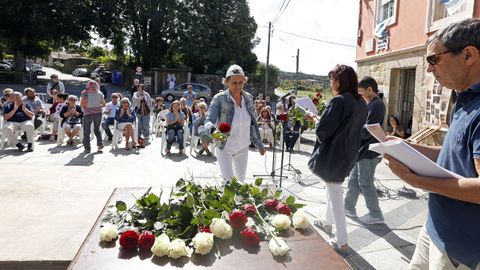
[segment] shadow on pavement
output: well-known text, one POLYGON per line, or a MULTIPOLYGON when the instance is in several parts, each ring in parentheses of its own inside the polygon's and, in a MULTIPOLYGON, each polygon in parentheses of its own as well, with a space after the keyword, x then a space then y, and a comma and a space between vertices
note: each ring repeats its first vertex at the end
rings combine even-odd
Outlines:
POLYGON ((67 166, 89 166, 93 165, 94 155, 97 153, 93 153, 87 154, 82 152, 76 157, 75 157, 66 164, 64 165, 67 166))

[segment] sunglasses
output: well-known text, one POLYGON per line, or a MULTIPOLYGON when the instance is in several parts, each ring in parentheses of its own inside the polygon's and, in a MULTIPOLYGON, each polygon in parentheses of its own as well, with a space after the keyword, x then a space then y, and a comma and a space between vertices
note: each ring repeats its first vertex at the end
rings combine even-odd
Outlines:
POLYGON ((426 61, 431 65, 434 66, 438 64, 441 58, 440 56, 449 53, 453 53, 453 51, 447 50, 446 51, 439 53, 431 55, 426 57, 426 61))

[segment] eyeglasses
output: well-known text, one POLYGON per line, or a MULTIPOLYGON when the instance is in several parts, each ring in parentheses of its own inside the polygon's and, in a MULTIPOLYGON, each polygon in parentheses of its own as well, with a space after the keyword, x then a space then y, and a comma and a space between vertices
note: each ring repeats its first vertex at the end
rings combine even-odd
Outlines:
POLYGON ((449 53, 453 53, 453 51, 447 50, 446 51, 439 53, 431 55, 426 57, 426 61, 431 65, 434 66, 438 64, 440 59, 441 59, 441 55, 449 53))
POLYGON ((75 101, 76 102, 78 100, 74 99, 67 99, 70 101, 75 101))
POLYGON ((115 96, 110 97, 113 99, 117 99, 119 97, 115 96))

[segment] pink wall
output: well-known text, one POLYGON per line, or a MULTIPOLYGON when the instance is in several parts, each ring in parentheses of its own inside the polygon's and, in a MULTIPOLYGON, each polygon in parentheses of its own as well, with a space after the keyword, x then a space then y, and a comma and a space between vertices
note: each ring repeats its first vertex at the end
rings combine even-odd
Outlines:
MULTIPOLYGON (((424 44, 428 36, 425 32, 425 25, 427 14, 427 9, 428 1, 410 0, 397 0, 397 19, 396 23, 387 27, 390 33, 390 42, 388 51, 381 51, 380 53, 384 53, 393 52, 412 47, 424 44)), ((365 54, 365 44, 369 39, 373 38, 375 6, 375 2, 380 0, 359 0, 360 4, 360 19, 359 26, 362 31, 362 36, 358 41, 356 55, 357 61, 369 56, 376 55, 375 46, 373 51, 365 54)), ((480 0, 475 0, 474 17, 480 17, 480 0)))

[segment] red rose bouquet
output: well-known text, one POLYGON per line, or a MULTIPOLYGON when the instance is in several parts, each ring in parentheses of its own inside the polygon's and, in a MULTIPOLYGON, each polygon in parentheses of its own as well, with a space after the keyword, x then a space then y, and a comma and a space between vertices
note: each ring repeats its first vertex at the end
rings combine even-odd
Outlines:
POLYGON ((231 130, 231 125, 225 122, 223 122, 219 124, 217 129, 212 135, 213 139, 220 141, 224 143, 225 143, 230 134, 229 134, 231 130))

